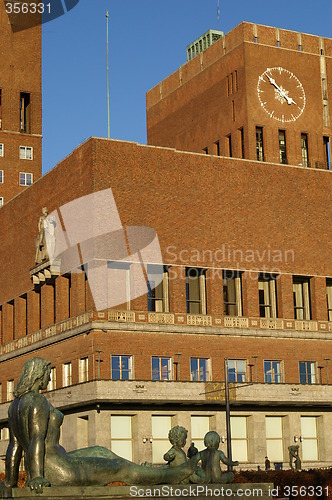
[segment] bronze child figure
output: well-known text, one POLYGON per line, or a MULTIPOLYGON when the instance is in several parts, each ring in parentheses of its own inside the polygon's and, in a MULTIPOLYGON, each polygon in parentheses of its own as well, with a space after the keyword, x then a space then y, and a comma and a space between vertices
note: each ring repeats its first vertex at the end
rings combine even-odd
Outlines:
POLYGON ((221 450, 218 450, 220 442, 220 437, 218 433, 214 431, 209 431, 204 438, 204 442, 206 449, 198 453, 200 454, 202 466, 206 476, 206 482, 211 483, 218 483, 220 484, 233 482, 234 474, 231 472, 222 472, 220 466, 220 462, 229 465, 235 466, 240 465, 238 461, 230 461, 221 450))

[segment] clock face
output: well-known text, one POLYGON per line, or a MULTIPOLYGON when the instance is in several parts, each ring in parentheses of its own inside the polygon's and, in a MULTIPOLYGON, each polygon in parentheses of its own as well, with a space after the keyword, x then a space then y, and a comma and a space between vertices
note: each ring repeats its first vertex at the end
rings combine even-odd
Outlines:
POLYGON ((295 121, 300 117, 304 110, 306 102, 305 92, 301 83, 297 77, 291 72, 281 67, 275 67, 273 68, 267 68, 262 75, 259 76, 257 86, 258 98, 262 107, 270 117, 281 122, 290 122, 295 121))

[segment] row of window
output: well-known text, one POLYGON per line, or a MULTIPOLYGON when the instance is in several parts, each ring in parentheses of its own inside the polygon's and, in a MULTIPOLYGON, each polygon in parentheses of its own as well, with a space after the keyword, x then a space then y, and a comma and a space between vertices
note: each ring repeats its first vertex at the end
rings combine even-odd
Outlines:
MULTIPOLYGON (((266 454, 271 461, 278 462, 288 461, 286 436, 287 432, 287 417, 281 416, 265 416, 265 426, 266 454)), ((129 460, 133 460, 133 449, 132 416, 111 416, 111 450, 129 460), (121 453, 125 449, 127 454, 121 453)), ((249 435, 249 416, 231 416, 231 431, 232 453, 233 459, 244 463, 249 461, 250 440, 249 435)), ((172 425, 172 416, 152 415, 152 434, 151 438, 152 450, 152 461, 155 465, 164 463, 163 456, 169 448, 168 432, 172 425)), ((301 416, 301 453, 303 461, 319 461, 319 454, 318 416, 301 416)), ((212 429, 210 416, 195 416, 190 417, 191 440, 199 450, 205 449, 204 435, 212 429)), ((222 442, 226 441, 226 437, 222 437, 222 442)))
MULTIPOLYGON (((30 186, 33 182, 33 174, 31 173, 23 172, 19 172, 19 185, 22 186, 30 186)), ((4 171, 2 170, 0 170, 0 184, 3 184, 4 182, 4 171)))
MULTIPOLYGON (((207 314, 205 269, 197 268, 186 268, 186 294, 187 314, 207 314)), ((154 271, 150 271, 148 266, 148 311, 163 312, 168 312, 168 291, 166 294, 164 289, 168 290, 168 275, 167 268, 161 270, 154 266, 154 271), (160 283, 155 287, 155 283, 160 283)), ((223 292, 224 314, 228 316, 242 316, 242 273, 223 269, 223 292)), ((259 317, 272 318, 278 318, 277 288, 278 276, 265 273, 258 276, 259 317)), ((300 320, 311 320, 310 278, 304 277, 293 277, 293 292, 294 318, 300 320)), ((326 279, 326 293, 328 320, 332 322, 332 279, 326 279)))
MULTIPOLYGON (((33 160, 33 147, 27 146, 19 146, 19 159, 29 160, 33 160)), ((0 143, 0 157, 4 157, 4 144, 2 143, 0 143)))
MULTIPOLYGON (((151 356, 151 381, 167 381, 179 379, 179 360, 173 362, 171 357, 167 357, 151 356)), ((134 380, 133 365, 133 356, 129 355, 111 355, 111 380, 134 380)), ((254 377, 252 372, 253 364, 249 364, 247 359, 228 359, 228 377, 230 382, 253 382, 254 377)), ((197 382, 207 382, 212 380, 212 361, 208 358, 204 358, 190 357, 190 380, 197 382)), ((282 383, 284 380, 284 375, 283 362, 276 360, 263 360, 264 372, 264 383, 282 383)), ((299 361, 299 380, 301 384, 314 384, 318 382, 317 366, 317 362, 311 361, 299 361)), ((79 360, 79 383, 81 383, 89 381, 89 362, 88 357, 84 357, 79 360)), ((72 362, 67 362, 62 365, 62 387, 67 387, 72 385, 72 362)), ((55 390, 57 386, 56 368, 52 366, 50 377, 50 381, 46 390, 55 390)), ((7 381, 7 401, 13 400, 14 379, 7 381)), ((98 369, 100 377, 100 364, 98 369)))
MULTIPOLYGON (((136 416, 128 415, 110 415, 110 450, 132 462, 134 456, 133 420, 136 416)), ((288 424, 286 416, 265 416, 265 430, 266 454, 272 462, 279 462, 288 461, 286 437, 288 424)), ((151 415, 151 430, 152 460, 153 464, 164 464, 163 456, 168 450, 170 446, 168 434, 173 424, 171 415, 151 415)), ((232 455, 234 459, 245 463, 249 461, 250 440, 249 435, 250 421, 248 416, 231 416, 232 455)), ((301 432, 301 453, 303 461, 319 461, 319 451, 318 416, 300 416, 301 432)), ((190 422, 191 440, 199 450, 204 449, 204 437, 206 433, 213 429, 210 416, 204 416, 190 415, 190 422)), ((78 416, 77 427, 77 437, 79 447, 86 447, 89 442, 89 416, 78 416)), ((9 428, 1 428, 1 440, 9 439, 9 428)), ((224 446, 225 437, 222 436, 222 446, 224 446)))
MULTIPOLYGON (((286 131, 284 130, 279 130, 278 133, 279 155, 279 162, 282 164, 288 164, 287 150, 286 131)), ((301 133, 301 161, 300 165, 304 167, 310 167, 308 133, 301 133)), ((265 162, 263 127, 256 127, 256 157, 258 161, 265 162)), ((324 160, 323 164, 317 166, 331 170, 331 163, 330 140, 328 136, 323 136, 323 146, 324 160)), ((233 157, 232 133, 225 137, 225 156, 233 157)), ((245 159, 244 133, 243 126, 237 132, 239 136, 238 140, 240 141, 241 149, 241 158, 245 159)), ((219 156, 221 155, 220 142, 216 141, 214 144, 214 149, 213 154, 219 156)), ((235 112, 234 101, 232 101, 232 118, 235 122, 235 112)), ((207 147, 202 149, 205 154, 209 154, 209 150, 207 147)))
MULTIPOLYGON (((19 105, 18 112, 19 110, 19 128, 20 132, 25 133, 31 133, 31 94, 26 92, 20 92, 19 105)), ((2 110, 3 98, 3 92, 0 88, 0 129, 3 128, 2 110)))

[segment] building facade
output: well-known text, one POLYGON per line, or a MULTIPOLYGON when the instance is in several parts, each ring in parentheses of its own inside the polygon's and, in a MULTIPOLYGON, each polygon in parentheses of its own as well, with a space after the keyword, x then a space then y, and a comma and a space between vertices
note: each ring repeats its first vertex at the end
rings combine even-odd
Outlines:
POLYGON ((0 3, 0 19, 1 39, 0 48, 1 66, 0 89, 0 205, 4 204, 40 177, 42 172, 42 159, 41 155, 42 129, 41 61, 41 26, 37 26, 24 30, 16 31, 16 18, 7 16, 5 2, 0 3))
MULTIPOLYGON (((188 448, 192 440, 201 449, 205 432, 216 428, 222 438, 222 448, 226 450, 225 397, 225 357, 231 386, 231 418, 233 458, 239 460, 241 468, 261 467, 267 454, 272 462, 288 464, 288 445, 299 444, 303 467, 332 466, 332 447, 329 437, 332 429, 331 406, 332 261, 329 236, 332 178, 326 162, 311 168, 299 163, 294 142, 306 119, 309 138, 321 131, 321 138, 330 136, 330 129, 323 127, 323 113, 316 133, 308 117, 310 91, 306 82, 302 83, 307 103, 297 119, 282 124, 294 156, 287 152, 287 164, 278 160, 278 148, 273 142, 280 126, 261 105, 257 86, 264 71, 259 67, 256 82, 256 102, 242 90, 247 103, 252 99, 250 119, 243 123, 246 155, 207 155, 201 150, 224 136, 206 125, 203 136, 192 131, 196 150, 182 137, 181 151, 170 148, 182 123, 178 110, 169 116, 164 99, 183 100, 182 114, 188 117, 199 101, 206 110, 203 80, 211 66, 201 67, 201 61, 217 59, 218 50, 227 61, 222 38, 182 68, 183 75, 199 64, 198 72, 158 98, 155 88, 148 95, 149 146, 119 141, 91 138, 21 194, 0 209, 0 226, 15 228, 0 248, 1 399, 0 412, 2 457, 8 443, 7 410, 23 364, 31 356, 41 356, 52 361, 52 376, 47 393, 49 400, 66 414, 61 440, 68 450, 88 445, 102 444, 137 462, 162 463, 163 454, 169 447, 167 435, 171 426, 178 424, 188 428, 188 448), (72 231, 85 221, 84 199, 111 189, 126 239, 128 254, 118 262, 104 254, 108 264, 100 275, 99 287, 108 293, 105 307, 96 308, 96 291, 89 280, 91 262, 84 259, 84 237, 74 238, 72 231), (66 233, 67 249, 79 257, 74 268, 63 269, 64 252, 57 261, 35 263, 35 242, 43 206, 59 216, 58 222, 66 233), (154 228, 160 245, 162 260, 146 259, 138 240, 131 245, 130 232, 134 227, 154 228), (266 154, 258 160, 249 128, 255 137, 255 113, 260 116, 266 154), (83 199, 83 209, 66 219, 64 207, 83 199), (137 269, 144 259, 145 293, 138 292, 137 269), (188 85, 188 99, 197 103, 186 104, 183 89, 188 85), (164 124, 169 143, 161 144, 164 124), (114 294, 123 297, 115 305, 114 294)), ((293 106, 286 99, 298 99, 271 73, 266 73, 275 80, 272 97, 282 106, 293 106)), ((92 235, 97 239, 99 230, 110 216, 106 209, 92 212, 92 235)), ((316 137, 313 158, 324 159, 316 137)), ((257 51, 271 50, 260 44, 259 34, 252 45, 257 51)), ((286 60, 273 63, 291 72, 286 60)), ((300 57, 307 57, 303 34, 300 57)), ((246 82, 239 63, 238 81, 246 82)), ((332 54, 325 53, 328 69, 332 54)), ((247 23, 234 30, 247 31, 247 23)), ((324 39, 325 51, 332 42, 324 39)), ((230 134, 235 126, 230 119, 230 134)), ((228 120, 219 120, 225 128, 228 120)))
POLYGON ((147 93, 147 119, 148 143, 190 151, 247 159, 325 169, 331 168, 330 151, 331 128, 329 99, 331 95, 332 47, 330 39, 244 22, 231 31, 147 93))

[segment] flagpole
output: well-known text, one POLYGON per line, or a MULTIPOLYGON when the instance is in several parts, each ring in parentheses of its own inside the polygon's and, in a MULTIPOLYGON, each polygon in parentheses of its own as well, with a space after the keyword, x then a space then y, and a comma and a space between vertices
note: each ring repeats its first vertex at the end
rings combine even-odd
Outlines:
POLYGON ((218 0, 217 3, 217 25, 219 26, 220 9, 220 0, 218 0))
POLYGON ((110 137, 110 101, 109 82, 109 12, 107 9, 106 13, 107 25, 107 103, 108 123, 108 140, 110 137))

